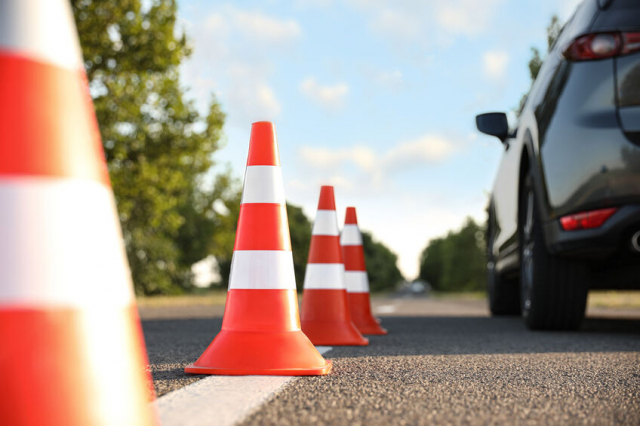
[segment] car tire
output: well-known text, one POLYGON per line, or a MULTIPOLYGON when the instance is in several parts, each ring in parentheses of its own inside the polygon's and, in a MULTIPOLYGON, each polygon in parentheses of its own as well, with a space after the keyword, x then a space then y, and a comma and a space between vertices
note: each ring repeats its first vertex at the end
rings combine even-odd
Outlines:
POLYGON ((520 234, 520 272, 522 316, 528 328, 534 330, 574 330, 579 328, 584 317, 588 291, 588 265, 583 261, 551 255, 545 244, 542 226, 531 175, 527 175, 520 196, 519 230, 520 234))
POLYGON ((495 233, 492 225, 495 221, 491 219, 493 212, 489 212, 489 217, 487 233, 487 257, 488 261, 487 266, 487 295, 490 312, 494 316, 512 316, 521 314, 520 305, 520 289, 517 280, 509 280, 499 274, 495 269, 495 258, 493 254, 493 244, 495 233))

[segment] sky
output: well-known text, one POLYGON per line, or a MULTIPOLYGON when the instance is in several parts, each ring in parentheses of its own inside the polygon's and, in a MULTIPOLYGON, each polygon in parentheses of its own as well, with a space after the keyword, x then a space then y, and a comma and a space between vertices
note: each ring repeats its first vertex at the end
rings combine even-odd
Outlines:
POLYGON ((398 255, 398 266, 408 280, 418 275, 419 257, 429 240, 461 227, 468 215, 483 224, 486 218, 485 209, 503 148, 498 139, 478 134, 475 125, 475 114, 491 111, 512 111, 530 86, 528 63, 531 45, 546 51, 546 27, 554 13, 565 23, 580 0, 282 0, 222 2, 206 0, 178 0, 179 18, 193 45, 193 53, 182 69, 182 79, 202 113, 206 113, 213 92, 227 115, 222 149, 214 156, 220 170, 229 165, 238 179, 244 175, 251 122, 267 120, 276 123, 286 198, 290 203, 301 206, 310 219, 314 219, 320 185, 334 185, 340 224, 347 206, 356 206, 360 227, 371 233, 398 255))

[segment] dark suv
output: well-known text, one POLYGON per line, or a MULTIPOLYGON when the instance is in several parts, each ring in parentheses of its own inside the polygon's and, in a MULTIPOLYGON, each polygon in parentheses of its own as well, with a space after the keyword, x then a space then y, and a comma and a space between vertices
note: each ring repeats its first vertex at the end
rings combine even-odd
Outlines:
POLYGON ((521 314, 530 329, 577 329, 584 318, 588 289, 640 289, 640 0, 585 0, 562 31, 544 63, 523 107, 515 130, 509 131, 506 114, 490 113, 476 116, 476 125, 481 132, 498 137, 504 143, 504 151, 488 208, 488 290, 490 309, 494 315, 521 314))

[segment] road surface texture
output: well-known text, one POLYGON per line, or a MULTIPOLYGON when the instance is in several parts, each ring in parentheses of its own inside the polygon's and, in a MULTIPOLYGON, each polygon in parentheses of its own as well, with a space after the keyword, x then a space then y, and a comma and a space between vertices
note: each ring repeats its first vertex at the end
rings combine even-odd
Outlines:
MULTIPOLYGON (((374 308, 389 331, 389 336, 370 336, 370 347, 335 347, 324 356, 334 361, 334 371, 327 377, 303 377, 292 382, 246 418, 243 424, 286 425, 311 424, 352 425, 363 424, 640 424, 640 314, 638 310, 614 311, 604 308, 592 309, 580 332, 529 332, 518 318, 489 318, 485 302, 478 300, 447 300, 424 298, 389 298, 375 299, 374 308)), ((222 307, 189 309, 183 307, 172 310, 140 309, 156 391, 159 396, 200 379, 185 374, 182 369, 201 354, 221 325, 222 307)))

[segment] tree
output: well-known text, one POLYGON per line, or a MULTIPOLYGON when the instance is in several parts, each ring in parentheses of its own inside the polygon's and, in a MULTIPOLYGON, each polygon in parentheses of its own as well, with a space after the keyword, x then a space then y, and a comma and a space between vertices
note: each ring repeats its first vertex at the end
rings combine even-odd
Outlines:
MULTIPOLYGON (((379 291, 394 288, 397 283, 403 279, 402 275, 396 265, 397 256, 381 243, 375 241, 369 233, 363 231, 363 246, 370 284, 371 291, 379 291)), ((312 225, 300 207, 287 203, 287 211, 294 265, 294 270, 298 292, 303 290, 304 281, 311 239, 312 225)), ((233 248, 233 237, 225 242, 219 242, 218 246, 223 250, 216 254, 222 279, 221 284, 228 287, 231 259, 233 248)), ((229 214, 225 216, 225 220, 236 223, 238 218, 240 195, 233 206, 225 204, 229 210, 229 214)))
POLYGON ((91 94, 93 99, 119 213, 136 292, 145 294, 178 293, 192 286, 191 264, 195 259, 213 250, 208 240, 214 232, 230 232, 223 228, 211 207, 212 200, 222 196, 219 184, 205 190, 204 174, 213 165, 212 154, 217 150, 225 117, 216 99, 212 98, 210 109, 206 118, 201 117, 192 101, 187 101, 179 80, 179 67, 191 52, 185 34, 176 28, 176 2, 172 0, 151 0, 143 10, 140 0, 121 0, 117 2, 89 0, 71 0, 80 37, 91 94), (206 232, 193 232, 194 226, 202 227, 206 232), (188 234, 192 241, 185 242, 188 234))
MULTIPOLYGON (((223 197, 224 201, 219 204, 219 209, 223 210, 224 215, 218 213, 216 217, 224 222, 220 226, 233 229, 233 233, 216 233, 212 242, 216 249, 211 252, 216 258, 221 278, 220 285, 228 288, 231 263, 235 238, 235 231, 238 219, 242 191, 238 191, 232 196, 223 197)), ((294 271, 298 290, 302 290, 311 237, 311 223, 300 207, 287 203, 286 205, 294 264, 294 271)), ((202 228, 194 223, 193 233, 202 228)), ((187 241, 191 235, 185 235, 187 241)), ((227 174, 224 179, 229 179, 227 174)))
MULTIPOLYGON (((547 34, 547 52, 549 52, 555 43, 561 32, 563 27, 557 15, 552 15, 551 21, 546 30, 547 34)), ((528 67, 530 74, 532 84, 537 77, 542 66, 543 62, 539 49, 536 47, 531 47, 532 56, 528 63, 528 67)), ((524 94, 519 102, 519 106, 517 109, 517 114, 520 114, 524 106, 528 94, 524 94)))
POLYGON ((432 288, 435 290, 441 290, 444 260, 444 252, 445 238, 437 238, 430 241, 428 245, 421 254, 420 263, 419 277, 431 284, 432 288))
POLYGON ((441 291, 470 291, 483 290, 485 286, 486 269, 484 232, 480 226, 468 217, 461 229, 457 231, 451 231, 444 237, 431 240, 421 255, 420 266, 420 278, 430 283, 434 289, 441 291))
POLYGON ((370 291, 374 292, 394 289, 398 283, 404 279, 400 271, 397 266, 397 256, 381 242, 375 241, 370 233, 363 231, 362 234, 364 255, 369 281, 370 291))
POLYGON ((302 208, 287 203, 287 212, 291 241, 293 256, 295 277, 298 290, 302 290, 303 286, 311 238, 312 227, 311 223, 304 213, 302 208))

